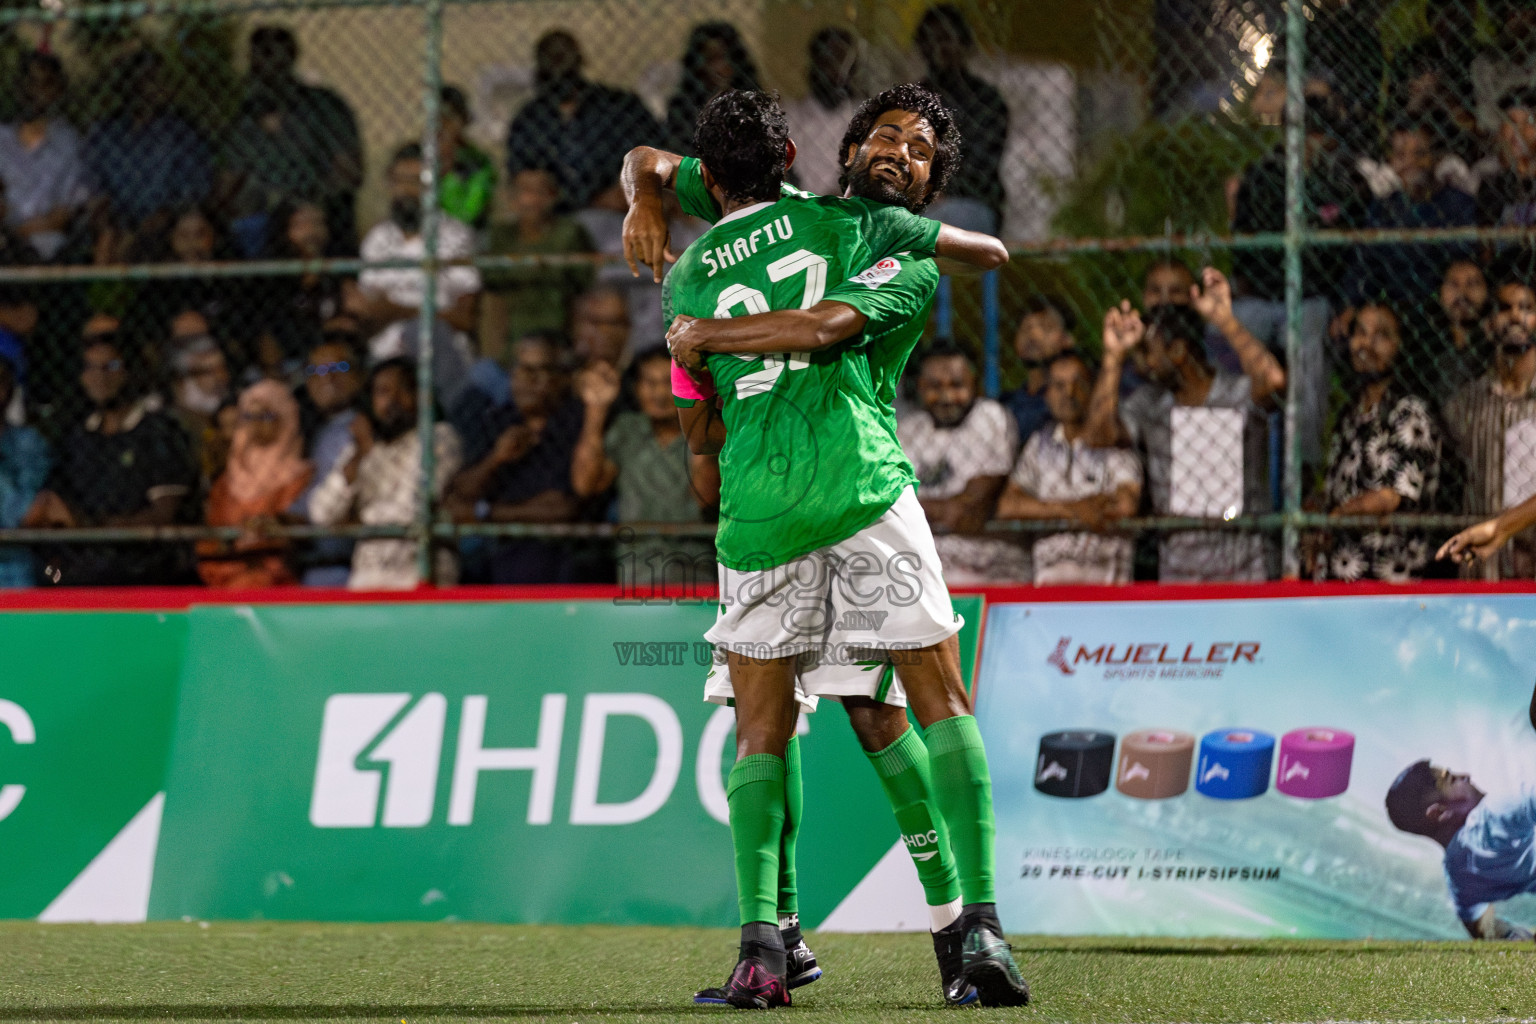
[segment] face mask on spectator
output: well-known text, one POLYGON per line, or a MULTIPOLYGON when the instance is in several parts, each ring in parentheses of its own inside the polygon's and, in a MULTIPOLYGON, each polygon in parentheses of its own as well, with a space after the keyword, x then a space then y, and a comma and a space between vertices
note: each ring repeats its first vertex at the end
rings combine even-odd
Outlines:
POLYGON ((221 407, 226 396, 212 389, 206 388, 195 379, 187 378, 178 383, 178 404, 185 409, 199 414, 212 416, 221 407))
POLYGON ((414 234, 420 230, 421 218, 421 202, 418 197, 402 196, 391 200, 390 211, 391 218, 400 229, 408 234, 414 234))

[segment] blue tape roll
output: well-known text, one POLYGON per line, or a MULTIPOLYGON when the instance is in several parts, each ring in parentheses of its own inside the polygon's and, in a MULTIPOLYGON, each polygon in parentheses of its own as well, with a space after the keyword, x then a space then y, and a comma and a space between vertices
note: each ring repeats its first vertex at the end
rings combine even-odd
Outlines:
POLYGON ((1196 790, 1209 797, 1226 800, 1245 799, 1260 796, 1268 789, 1275 744, 1274 736, 1257 730, 1235 728, 1215 730, 1202 737, 1196 775, 1196 790))

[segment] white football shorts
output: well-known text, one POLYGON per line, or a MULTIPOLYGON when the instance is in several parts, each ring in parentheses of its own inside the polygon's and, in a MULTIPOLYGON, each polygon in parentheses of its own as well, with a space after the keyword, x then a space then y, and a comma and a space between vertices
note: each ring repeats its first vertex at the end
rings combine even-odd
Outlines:
POLYGON ((731 705, 734 697, 724 651, 759 659, 797 656, 796 698, 804 711, 814 711, 818 697, 864 696, 901 707, 908 702, 894 668, 907 653, 939 643, 960 630, 964 620, 953 609, 930 527, 913 489, 909 486, 881 518, 850 538, 779 566, 752 573, 719 566, 720 595, 717 622, 704 636, 715 645, 714 665, 706 681, 706 701, 731 705))

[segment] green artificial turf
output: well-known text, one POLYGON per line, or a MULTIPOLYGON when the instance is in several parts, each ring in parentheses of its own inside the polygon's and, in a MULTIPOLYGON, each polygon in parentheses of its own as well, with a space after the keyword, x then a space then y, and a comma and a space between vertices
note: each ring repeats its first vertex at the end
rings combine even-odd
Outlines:
MULTIPOLYGON (((693 989, 723 982, 734 956, 734 932, 643 928, 241 923, 87 926, 0 922, 0 1021, 200 1019, 399 1021, 691 1021, 738 1017, 742 1011, 691 1005, 693 989)), ((826 977, 796 994, 796 1006, 775 1013, 828 1024, 952 1020, 956 1014, 1067 1022, 1536 1021, 1536 947, 1521 945, 1100 940, 1015 937, 1018 957, 1037 994, 1032 1006, 1019 1010, 950 1010, 941 1006, 929 939, 922 935, 812 935, 826 977)))

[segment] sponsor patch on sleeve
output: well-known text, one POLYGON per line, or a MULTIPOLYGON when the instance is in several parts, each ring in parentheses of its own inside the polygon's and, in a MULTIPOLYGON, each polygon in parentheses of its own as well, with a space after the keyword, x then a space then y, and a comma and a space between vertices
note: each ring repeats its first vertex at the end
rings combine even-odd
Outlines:
POLYGON ((894 258, 888 257, 882 259, 870 267, 850 279, 854 282, 863 284, 872 289, 892 280, 899 274, 902 265, 894 258))

